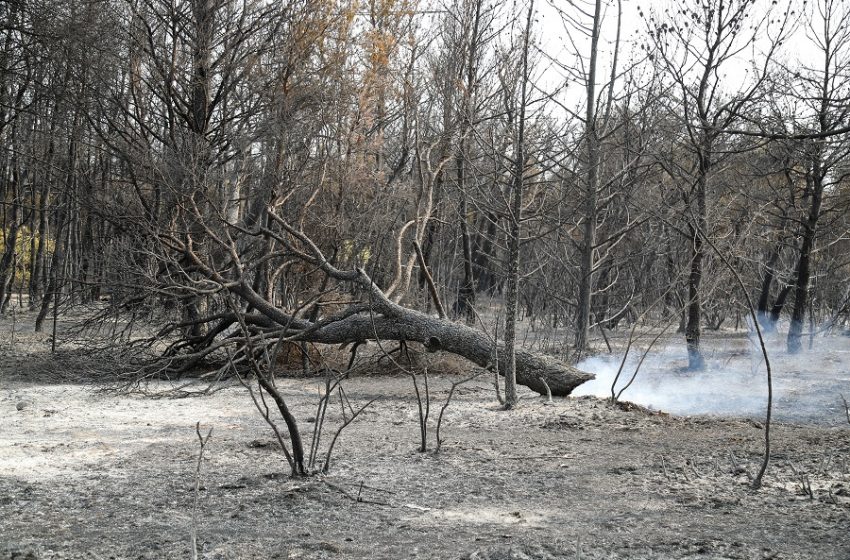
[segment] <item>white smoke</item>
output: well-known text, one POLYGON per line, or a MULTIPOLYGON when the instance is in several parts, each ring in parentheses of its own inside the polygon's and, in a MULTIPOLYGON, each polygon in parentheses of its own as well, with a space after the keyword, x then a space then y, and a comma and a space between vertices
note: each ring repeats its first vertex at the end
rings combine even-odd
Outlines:
MULTIPOLYGON (((760 347, 740 334, 725 333, 721 336, 704 336, 703 352, 706 358, 706 369, 697 373, 687 371, 687 356, 683 339, 673 336, 665 346, 654 346, 640 366, 634 381, 619 398, 658 410, 680 415, 707 414, 764 418, 767 401, 766 371, 760 347)), ((774 415, 779 420, 833 424, 846 423, 840 394, 850 397, 850 337, 834 336, 816 338, 814 348, 794 356, 787 355, 784 344, 784 336, 776 333, 766 339, 774 380, 774 415)), ((608 398, 622 361, 621 354, 595 356, 580 362, 576 367, 596 375, 596 379, 578 387, 574 394, 608 398)), ((632 379, 643 351, 632 349, 623 366, 614 391, 618 392, 632 379)))

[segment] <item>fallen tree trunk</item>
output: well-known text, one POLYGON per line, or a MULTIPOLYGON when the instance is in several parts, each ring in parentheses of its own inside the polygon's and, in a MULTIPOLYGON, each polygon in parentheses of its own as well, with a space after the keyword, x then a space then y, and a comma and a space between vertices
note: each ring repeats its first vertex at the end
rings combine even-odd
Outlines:
MULTIPOLYGON (((431 352, 444 351, 463 357, 482 367, 493 369, 493 345, 490 339, 482 332, 462 324, 438 318, 413 310, 405 309, 403 313, 393 317, 357 315, 325 326, 307 335, 306 340, 319 343, 345 343, 372 340, 390 340, 422 343, 431 352)), ((546 385, 554 396, 567 396, 579 385, 595 377, 591 374, 581 371, 546 355, 518 350, 516 354, 516 374, 517 382, 543 395, 547 394, 546 385)), ((506 360, 505 347, 500 347, 498 351, 498 366, 500 375, 506 360)))
MULTIPOLYGON (((493 364, 493 343, 484 333, 474 328, 404 307, 388 300, 362 271, 358 271, 360 283, 371 291, 372 301, 367 305, 355 306, 336 316, 312 323, 303 319, 296 319, 269 304, 245 284, 231 289, 254 306, 265 320, 287 328, 286 336, 289 340, 325 344, 344 344, 378 340, 406 341, 422 343, 427 350, 448 352, 465 358, 481 367, 495 369, 497 364, 493 364)), ((547 386, 553 396, 567 396, 579 385, 594 378, 592 374, 584 372, 544 354, 516 350, 516 382, 546 396, 547 386)), ((501 345, 498 350, 498 369, 500 374, 504 375, 503 366, 506 362, 505 348, 501 345)), ((254 322, 262 322, 261 317, 254 317, 254 322)))

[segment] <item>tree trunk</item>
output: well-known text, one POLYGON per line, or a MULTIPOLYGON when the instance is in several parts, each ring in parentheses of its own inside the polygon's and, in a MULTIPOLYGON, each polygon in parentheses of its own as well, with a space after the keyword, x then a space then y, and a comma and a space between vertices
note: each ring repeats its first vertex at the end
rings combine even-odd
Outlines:
POLYGON ((760 324, 765 331, 772 332, 775 328, 775 323, 770 320, 770 315, 768 309, 771 289, 775 276, 774 270, 779 260, 781 248, 781 246, 772 250, 765 265, 765 271, 761 286, 761 289, 757 305, 757 316, 760 324))
POLYGON ((17 240, 20 229, 27 221, 28 217, 21 218, 20 200, 19 195, 22 189, 20 173, 16 156, 12 156, 11 165, 11 185, 7 185, 6 196, 11 195, 11 211, 8 221, 8 230, 4 230, 4 247, 0 261, 0 302, 2 306, 0 312, 5 312, 6 299, 7 293, 11 291, 17 262, 17 240))
MULTIPOLYGON (((337 320, 324 319, 317 322, 292 317, 268 302, 244 283, 231 286, 230 290, 251 305, 257 312, 248 317, 251 323, 269 327, 284 326, 288 328, 287 334, 296 340, 322 344, 339 344, 358 343, 370 340, 387 340, 419 342, 430 352, 443 351, 463 357, 482 367, 493 369, 493 341, 482 332, 474 328, 403 307, 388 300, 370 278, 362 270, 358 270, 356 281, 361 288, 370 292, 370 312, 342 313, 337 320)), ((542 395, 547 395, 547 385, 553 396, 567 396, 579 385, 596 377, 543 354, 516 350, 516 382, 542 395)), ((498 349, 498 372, 504 376, 508 366, 509 349, 501 345, 498 349)))
POLYGON ((480 292, 494 295, 496 283, 494 277, 491 261, 493 257, 494 249, 494 241, 498 234, 497 222, 498 218, 495 213, 492 212, 482 213, 482 222, 478 229, 476 240, 476 249, 473 253, 473 259, 475 267, 475 276, 477 279, 476 287, 480 292))
POLYGON ((476 286, 473 268, 473 255, 471 235, 469 229, 469 224, 466 177, 467 148, 468 136, 472 127, 474 109, 472 99, 478 81, 477 64, 480 35, 479 28, 481 17, 482 1, 475 3, 475 11, 468 49, 464 63, 466 74, 466 84, 461 93, 463 102, 461 110, 458 146, 456 155, 457 183, 460 198, 459 211, 460 228, 462 240, 464 277, 459 290, 456 306, 457 315, 463 316, 468 325, 475 325, 475 315, 476 286))
POLYGON ((692 226, 693 231, 691 264, 688 283, 688 291, 687 322, 685 330, 688 359, 688 369, 694 371, 705 369, 705 362, 700 349, 702 304, 701 299, 701 285, 703 274, 704 246, 703 235, 707 235, 706 195, 708 176, 711 166, 712 140, 706 137, 700 147, 699 162, 699 173, 695 187, 696 208, 692 226))
POLYGON ((460 198, 459 219, 462 242, 464 275, 462 283, 459 288, 455 309, 457 315, 464 318, 467 324, 473 325, 475 321, 475 314, 474 309, 476 292, 472 266, 472 253, 471 240, 468 223, 468 206, 463 184, 462 160, 460 156, 457 161, 460 166, 458 170, 458 177, 460 192, 460 198))
POLYGON ((773 305, 770 312, 770 321, 774 329, 777 322, 778 322, 785 304, 793 286, 791 285, 787 285, 782 288, 773 305))
POLYGON ((803 237, 797 269, 796 281, 794 287, 795 298, 791 316, 791 322, 787 338, 787 350, 791 355, 802 351, 802 335, 803 323, 806 309, 811 271, 811 258, 815 242, 817 224, 820 213, 824 184, 824 180, 820 173, 819 166, 815 166, 814 172, 815 176, 812 180, 812 193, 809 214, 803 228, 803 237))
POLYGON ((699 370, 704 369, 705 365, 700 347, 701 331, 701 311, 700 288, 702 276, 702 264, 703 252, 701 236, 697 233, 693 239, 693 251, 688 286, 688 294, 687 317, 685 331, 689 370, 699 370))
POLYGON ((35 321, 34 332, 42 332, 43 328, 43 323, 49 310, 51 302, 54 306, 54 314, 59 304, 61 285, 62 280, 59 275, 63 273, 62 269, 65 257, 67 238, 65 231, 65 210, 60 210, 63 214, 59 219, 59 225, 56 230, 55 239, 55 246, 51 262, 49 273, 49 284, 41 302, 40 309, 35 321))
POLYGON ((499 362, 505 366, 505 409, 512 409, 518 401, 516 387, 519 377, 517 373, 516 336, 517 308, 520 274, 519 274, 521 218, 526 163, 525 126, 527 97, 529 42, 531 30, 534 1, 529 2, 526 26, 523 41, 520 95, 518 102, 514 158, 513 181, 511 192, 510 208, 508 213, 509 225, 508 253, 505 305, 505 359, 499 362))
MULTIPOLYGON (((493 368, 493 343, 484 333, 460 323, 438 318, 413 310, 399 308, 400 312, 391 317, 362 315, 353 316, 305 334, 301 339, 309 342, 325 344, 343 344, 377 339, 416 342, 422 343, 430 352, 443 351, 463 357, 478 365, 489 369, 493 368)), ((516 382, 546 396, 548 386, 553 396, 568 396, 577 386, 596 377, 592 374, 586 373, 547 355, 516 349, 516 382)), ((498 366, 500 375, 504 375, 507 367, 508 351, 503 345, 498 348, 498 366)))
POLYGON ((48 217, 48 199, 50 195, 50 189, 48 181, 45 181, 45 186, 42 188, 39 199, 39 207, 38 211, 39 219, 37 248, 32 258, 32 275, 30 281, 30 308, 34 310, 44 293, 44 277, 46 273, 46 249, 48 242, 48 228, 49 224, 48 217))
POLYGON ((602 15, 602 0, 596 0, 591 35, 591 47, 586 89, 585 144, 587 161, 584 209, 584 223, 581 247, 578 297, 575 336, 575 359, 580 359, 587 347, 588 332, 590 325, 595 266, 594 252, 596 245, 598 203, 597 198, 600 146, 599 131, 597 127, 597 116, 596 81, 599 37, 602 15))

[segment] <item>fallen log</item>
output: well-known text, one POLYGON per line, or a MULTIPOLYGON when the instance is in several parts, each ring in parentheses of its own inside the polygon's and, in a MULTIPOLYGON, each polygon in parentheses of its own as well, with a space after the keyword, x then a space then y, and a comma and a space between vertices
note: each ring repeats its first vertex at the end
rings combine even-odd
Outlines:
MULTIPOLYGON (((427 350, 434 352, 442 351, 460 356, 482 367, 493 369, 493 344, 485 334, 466 325, 435 317, 414 310, 407 309, 394 317, 359 315, 353 316, 340 321, 331 323, 305 336, 305 340, 318 343, 338 344, 371 340, 386 340, 416 342, 422 343, 427 350)), ((518 350, 516 354, 516 382, 543 395, 547 394, 546 385, 554 396, 567 396, 579 385, 595 377, 591 374, 584 372, 544 354, 518 350)), ((498 372, 503 375, 507 356, 504 347, 499 347, 498 372)))
MULTIPOLYGON (((250 303, 265 319, 287 328, 287 339, 323 344, 338 344, 359 343, 371 340, 386 340, 422 343, 429 352, 443 351, 463 357, 481 367, 493 369, 493 344, 486 334, 467 325, 436 317, 396 304, 384 296, 363 271, 358 270, 359 283, 369 290, 372 298, 368 304, 355 306, 337 315, 312 323, 303 319, 295 319, 267 302, 247 285, 233 286, 232 290, 250 303)), ((516 356, 516 382, 542 395, 547 395, 547 385, 553 396, 567 396, 579 385, 594 378, 592 374, 584 372, 544 354, 517 349, 516 356)), ((504 347, 498 348, 498 370, 502 376, 507 359, 504 347)))

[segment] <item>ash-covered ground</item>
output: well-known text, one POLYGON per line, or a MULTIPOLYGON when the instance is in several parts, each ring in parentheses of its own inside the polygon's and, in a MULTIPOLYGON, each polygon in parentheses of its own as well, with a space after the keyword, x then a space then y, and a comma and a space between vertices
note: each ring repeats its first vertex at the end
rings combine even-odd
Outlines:
MULTIPOLYGON (((103 392, 99 384, 79 382, 87 364, 99 372, 104 368, 78 353, 51 358, 47 338, 19 332, 14 344, 0 340, 0 559, 136 559, 191 558, 191 532, 197 532, 199 559, 398 559, 402 558, 513 559, 788 559, 848 560, 850 548, 850 424, 842 423, 834 398, 846 379, 844 338, 831 350, 796 358, 776 356, 779 423, 773 426, 771 462, 761 490, 749 486, 762 458, 765 432, 762 417, 764 374, 750 358, 745 337, 708 338, 709 370, 699 377, 687 376, 673 346, 647 358, 634 385, 622 397, 668 411, 663 413, 632 406, 614 406, 592 395, 547 401, 524 389, 517 410, 501 411, 489 378, 483 376, 461 387, 443 416, 441 452, 434 452, 436 420, 451 385, 468 371, 441 374, 435 363, 430 378, 431 409, 426 453, 419 452, 419 413, 410 377, 363 372, 344 384, 353 406, 380 398, 339 436, 330 473, 292 480, 274 437, 242 386, 233 386, 203 397, 175 399, 103 392), (213 429, 197 481, 198 421, 203 432, 213 429)), ((308 441, 313 428, 320 378, 277 380, 308 441)), ((343 417, 337 404, 330 411, 322 451, 343 417)), ((158 382, 149 389, 167 389, 170 385, 158 382)))

